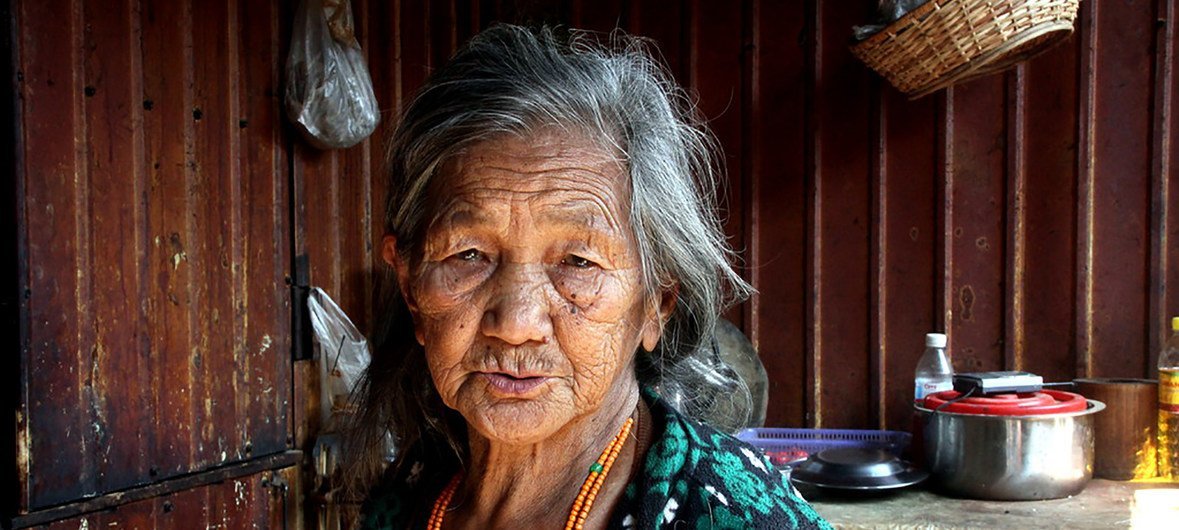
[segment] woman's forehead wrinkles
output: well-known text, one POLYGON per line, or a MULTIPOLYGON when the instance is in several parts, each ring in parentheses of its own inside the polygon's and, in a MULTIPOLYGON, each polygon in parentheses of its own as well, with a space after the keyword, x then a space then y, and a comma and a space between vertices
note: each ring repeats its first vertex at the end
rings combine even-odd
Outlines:
POLYGON ((551 225, 575 228, 587 228, 616 235, 620 230, 619 220, 620 212, 613 212, 603 200, 586 199, 566 201, 539 208, 533 216, 539 221, 551 225))
POLYGON ((623 235, 621 212, 612 211, 605 201, 593 194, 582 193, 574 196, 559 197, 548 194, 537 193, 524 195, 490 194, 481 198, 466 198, 454 201, 444 208, 435 226, 449 230, 481 228, 503 229, 512 226, 520 227, 535 225, 561 229, 593 231, 605 236, 616 237, 623 235))
POLYGON ((535 220, 563 224, 580 223, 613 230, 619 229, 618 222, 624 217, 627 205, 620 196, 621 190, 616 190, 606 179, 578 179, 550 178, 530 179, 517 177, 513 180, 538 180, 543 182, 521 186, 513 185, 497 178, 482 179, 478 183, 468 181, 454 188, 452 199, 441 208, 441 218, 458 225, 481 224, 496 224, 496 218, 504 215, 529 216, 535 220))
POLYGON ((596 233, 592 239, 629 240, 629 187, 624 166, 608 152, 580 137, 551 134, 540 134, 528 138, 506 137, 474 145, 448 163, 444 170, 443 184, 437 190, 443 200, 436 212, 434 229, 449 230, 461 229, 489 230, 517 237, 535 226, 549 230, 596 233))

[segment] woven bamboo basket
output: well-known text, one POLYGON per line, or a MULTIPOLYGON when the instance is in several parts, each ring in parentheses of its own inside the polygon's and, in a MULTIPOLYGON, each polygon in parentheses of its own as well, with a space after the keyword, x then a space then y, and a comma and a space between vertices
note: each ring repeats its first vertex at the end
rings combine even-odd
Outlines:
POLYGON ((883 76, 896 88, 915 99, 954 84, 1001 71, 1042 52, 1065 39, 1072 31, 1080 0, 929 0, 876 34, 852 47, 853 54, 883 76))

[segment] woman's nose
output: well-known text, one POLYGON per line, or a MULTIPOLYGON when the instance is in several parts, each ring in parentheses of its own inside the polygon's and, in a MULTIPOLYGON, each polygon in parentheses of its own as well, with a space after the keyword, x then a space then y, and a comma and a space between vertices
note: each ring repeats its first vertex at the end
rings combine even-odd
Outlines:
POLYGON ((548 309, 546 290, 547 274, 539 267, 526 264, 509 264, 501 265, 492 282, 493 293, 483 314, 480 325, 483 335, 496 338, 513 345, 522 345, 530 341, 541 343, 547 342, 552 333, 552 324, 548 309))

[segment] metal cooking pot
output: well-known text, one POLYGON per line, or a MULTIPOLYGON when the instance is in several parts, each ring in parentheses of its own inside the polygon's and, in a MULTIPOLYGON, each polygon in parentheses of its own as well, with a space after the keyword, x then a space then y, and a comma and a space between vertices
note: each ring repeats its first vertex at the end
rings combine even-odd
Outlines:
POLYGON ((1094 453, 1093 415, 1106 408, 1102 402, 1088 400, 1087 409, 1077 412, 1021 416, 932 412, 926 408, 918 406, 925 424, 923 433, 926 462, 933 481, 947 492, 969 498, 1000 500, 1032 500, 1062 498, 1079 493, 1092 476, 1094 453))

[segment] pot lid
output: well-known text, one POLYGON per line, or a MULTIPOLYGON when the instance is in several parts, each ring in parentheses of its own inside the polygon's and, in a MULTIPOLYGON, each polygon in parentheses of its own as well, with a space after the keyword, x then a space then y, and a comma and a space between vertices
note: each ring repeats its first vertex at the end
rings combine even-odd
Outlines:
POLYGON ((904 487, 918 483, 928 477, 928 473, 884 450, 858 447, 841 447, 823 450, 811 456, 792 470, 790 477, 795 483, 837 490, 886 490, 904 487))
POLYGON ((1043 390, 1035 392, 998 394, 989 396, 972 396, 959 399, 962 394, 953 390, 947 390, 926 396, 923 405, 926 409, 963 414, 1012 416, 1041 415, 1084 411, 1087 407, 1087 400, 1079 394, 1054 390, 1043 390))

